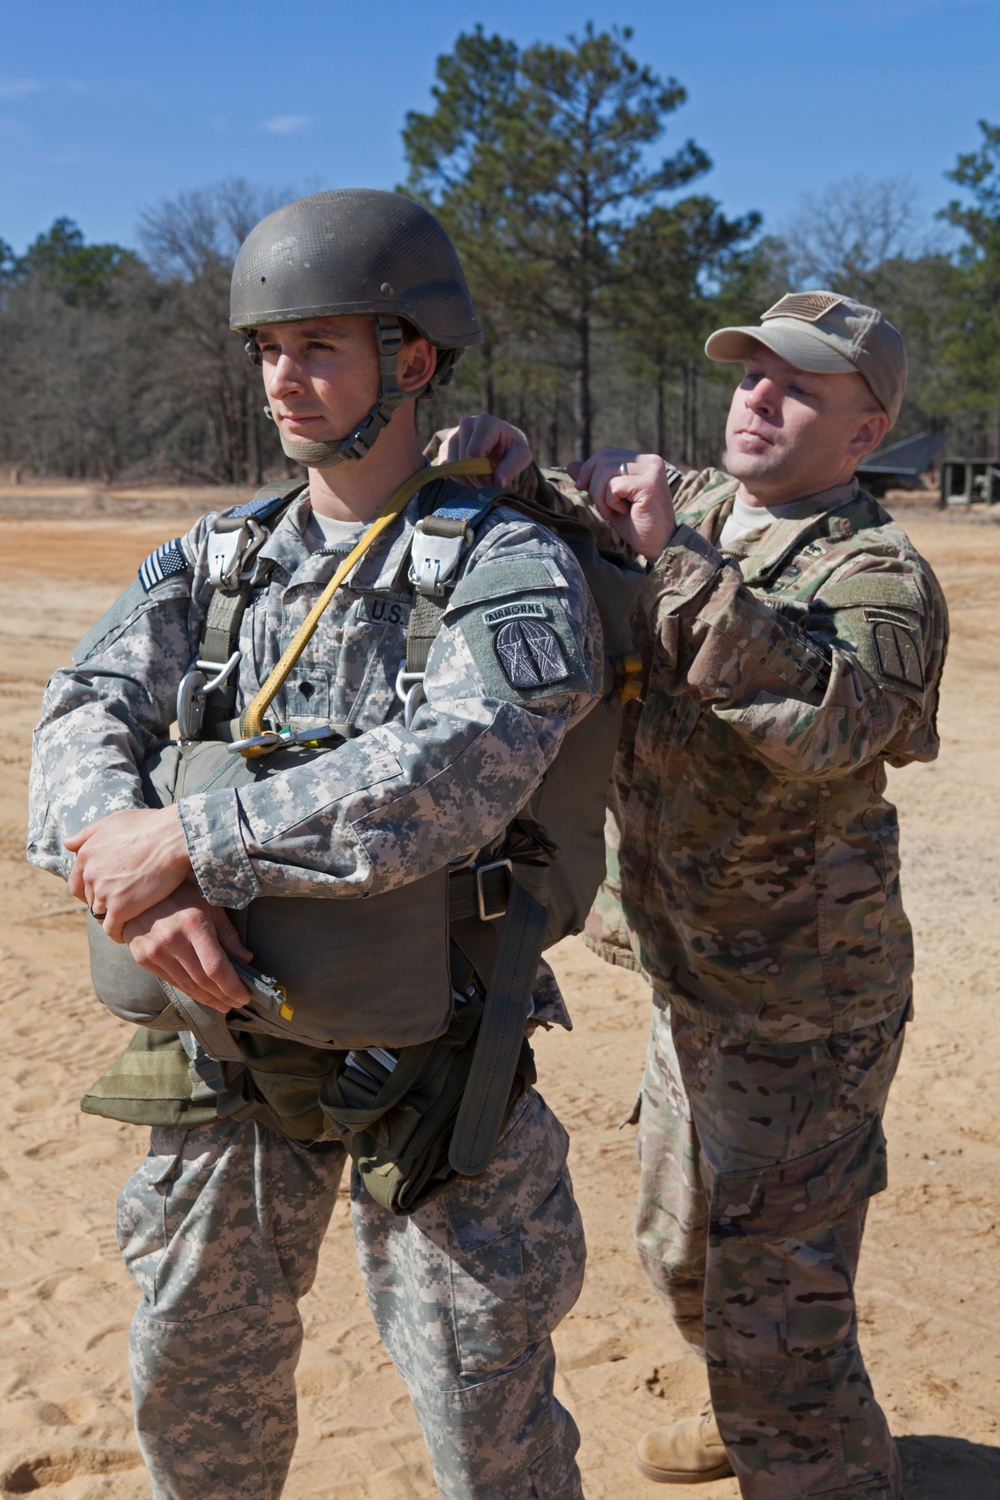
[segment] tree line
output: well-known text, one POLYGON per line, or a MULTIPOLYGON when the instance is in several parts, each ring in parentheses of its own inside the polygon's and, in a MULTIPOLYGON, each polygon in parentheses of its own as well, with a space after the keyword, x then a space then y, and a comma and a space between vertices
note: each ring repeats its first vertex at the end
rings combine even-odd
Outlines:
MULTIPOLYGON (((733 218, 700 185, 713 163, 692 139, 663 152, 664 138, 687 94, 676 78, 662 78, 633 55, 628 28, 599 32, 591 26, 561 46, 539 43, 523 48, 478 26, 438 60, 429 109, 408 113, 401 133, 409 177, 399 188, 423 202, 444 222, 460 251, 485 332, 484 344, 461 361, 453 384, 419 414, 425 432, 473 408, 493 411, 524 427, 543 461, 564 462, 612 439, 689 464, 717 462, 733 375, 703 358, 703 340, 714 325, 752 319, 786 290, 818 285, 875 303, 904 331, 912 377, 897 435, 929 428, 947 432, 952 449, 1000 457, 1000 127, 981 120, 979 149, 962 155, 946 175, 959 193, 937 215, 950 232, 946 248, 917 243, 915 195, 904 180, 848 179, 807 200, 784 234, 769 231, 756 211, 733 218)), ((61 217, 19 257, 0 239, 1 463, 19 472, 104 479, 149 477, 255 483, 285 466, 272 427, 264 418, 260 380, 227 325, 229 276, 237 247, 255 221, 297 193, 236 178, 165 201, 141 214, 134 249, 87 242, 76 223, 61 217)))

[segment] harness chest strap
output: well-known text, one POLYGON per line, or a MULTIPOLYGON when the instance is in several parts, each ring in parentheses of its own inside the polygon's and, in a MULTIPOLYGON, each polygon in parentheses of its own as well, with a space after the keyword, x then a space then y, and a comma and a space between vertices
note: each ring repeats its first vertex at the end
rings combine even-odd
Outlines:
POLYGON ((266 488, 251 501, 218 519, 208 541, 209 580, 212 586, 197 657, 179 686, 177 716, 181 739, 214 738, 235 715, 241 625, 254 586, 260 586, 271 571, 268 563, 263 576, 257 568, 255 585, 251 585, 249 562, 255 557, 267 534, 261 522, 267 522, 271 530, 305 487, 301 479, 266 488), (225 557, 220 563, 215 543, 225 543, 225 557))
MULTIPOLYGON (((338 589, 373 544, 403 511, 413 495, 430 480, 444 477, 485 475, 491 472, 492 466, 489 458, 475 458, 418 470, 405 481, 390 498, 380 515, 338 567, 280 659, 245 712, 242 728, 247 740, 261 736, 264 714, 293 669, 338 589)), ((246 758, 259 758, 277 745, 258 744, 245 746, 241 752, 246 758)))

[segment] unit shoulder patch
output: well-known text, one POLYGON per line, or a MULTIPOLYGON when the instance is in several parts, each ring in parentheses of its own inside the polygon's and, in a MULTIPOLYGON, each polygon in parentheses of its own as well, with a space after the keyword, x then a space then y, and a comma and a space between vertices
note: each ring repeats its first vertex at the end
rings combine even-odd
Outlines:
POLYGON ((867 673, 887 688, 919 700, 925 689, 924 644, 920 617, 916 610, 891 604, 867 604, 838 610, 829 618, 836 621, 836 636, 850 644, 867 673))
POLYGON ((519 690, 532 689, 565 681, 570 674, 558 635, 552 627, 535 619, 523 618, 508 620, 495 634, 493 645, 497 660, 509 684, 519 690))
POLYGON ((879 669, 883 677, 903 683, 912 688, 922 691, 924 686, 924 676, 918 640, 914 632, 896 621, 884 618, 872 621, 872 643, 879 669))
POLYGON ((583 659, 580 642, 564 596, 571 588, 557 557, 530 554, 509 556, 480 563, 460 580, 444 614, 445 624, 459 628, 490 697, 508 701, 528 701, 593 691, 591 672, 583 659))

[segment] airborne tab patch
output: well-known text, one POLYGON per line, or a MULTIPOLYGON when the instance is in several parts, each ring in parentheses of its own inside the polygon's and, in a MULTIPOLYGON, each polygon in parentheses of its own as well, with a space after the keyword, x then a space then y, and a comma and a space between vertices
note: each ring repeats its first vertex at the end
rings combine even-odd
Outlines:
POLYGON ((485 612, 482 617, 484 624, 491 626, 498 625, 508 620, 522 618, 547 618, 547 611, 544 605, 539 602, 522 600, 493 608, 485 612))
POLYGON ((559 638, 553 628, 535 619, 511 619, 499 629, 494 639, 494 650, 504 676, 512 687, 522 690, 540 687, 566 680, 570 675, 559 638))

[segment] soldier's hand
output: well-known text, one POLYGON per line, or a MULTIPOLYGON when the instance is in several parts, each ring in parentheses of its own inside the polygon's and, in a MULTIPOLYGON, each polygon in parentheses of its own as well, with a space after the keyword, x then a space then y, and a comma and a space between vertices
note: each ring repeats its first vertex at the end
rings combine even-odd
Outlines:
POLYGON ((118 812, 94 822, 63 843, 76 857, 68 882, 70 894, 87 904, 103 920, 105 932, 115 941, 123 941, 123 925, 171 894, 192 873, 187 847, 176 806, 159 809, 141 809, 118 812))
POLYGON ((567 465, 567 470, 577 487, 589 493, 600 514, 635 552, 651 560, 659 556, 677 527, 664 461, 657 455, 636 453, 622 448, 604 446, 584 462, 574 461, 567 465))
POLYGON ((193 880, 187 880, 170 895, 124 925, 123 935, 133 957, 141 966, 203 1004, 224 1013, 247 1002, 250 996, 230 962, 227 953, 248 962, 253 956, 241 942, 226 911, 207 903, 193 880))
MULTIPOLYGON (((493 416, 480 415, 473 417, 463 417, 457 427, 439 430, 433 437, 438 449, 432 460, 436 463, 446 463, 472 457, 489 457, 493 464, 493 483, 501 488, 513 481, 532 462, 532 451, 526 435, 519 429, 493 416)), ((470 484, 482 483, 479 478, 471 478, 470 484)))

